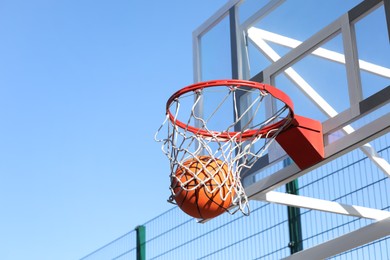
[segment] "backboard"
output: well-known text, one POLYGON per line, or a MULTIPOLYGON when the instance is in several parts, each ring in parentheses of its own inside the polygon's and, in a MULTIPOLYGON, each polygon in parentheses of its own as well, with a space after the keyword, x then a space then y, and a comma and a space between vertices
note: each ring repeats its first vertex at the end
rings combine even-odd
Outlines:
MULTIPOLYGON (((388 23, 389 13, 387 1, 369 1, 230 1, 193 33, 194 45, 194 82, 216 79, 231 78, 247 79, 273 85, 288 94, 294 103, 296 114, 321 121, 323 125, 326 156, 325 162, 340 155, 348 149, 354 149, 389 131, 390 65, 390 51, 388 23)), ((269 149, 268 154, 244 177, 246 185, 261 181, 267 174, 261 175, 261 170, 281 163, 287 156, 279 146, 275 145, 269 149)), ((377 164, 373 148, 369 144, 360 149, 377 164)), ((265 114, 276 108, 274 104, 268 104, 265 114)), ((273 187, 278 183, 274 183, 268 187, 261 187, 261 192, 273 187)), ((284 182, 297 177, 295 173, 288 179, 284 173, 284 182)), ((390 176, 387 166, 382 169, 390 176)))
MULTIPOLYGON (((326 202, 308 198, 307 204, 300 204, 295 200, 275 192, 281 186, 322 166, 333 162, 341 156, 357 149, 368 158, 373 167, 377 167, 385 176, 390 177, 390 166, 388 160, 380 156, 377 149, 371 142, 387 135, 390 128, 390 2, 386 0, 368 0, 338 1, 334 0, 308 1, 299 0, 291 1, 275 0, 263 1, 245 0, 247 1, 231 0, 197 29, 193 33, 194 82, 221 79, 240 79, 256 81, 272 85, 286 93, 294 103, 296 114, 317 120, 322 122, 325 157, 320 163, 303 170, 299 169, 279 145, 275 142, 253 167, 242 176, 243 183, 249 198, 293 206, 339 213, 326 202)), ((387 211, 365 208, 354 216, 360 217, 373 210, 372 219, 386 218, 390 216, 387 211)), ((270 101, 264 109, 265 117, 278 107, 270 101)), ((248 96, 239 100, 244 108, 248 96)), ((339 252, 355 246, 351 243, 339 252)), ((390 235, 388 230, 382 236, 390 235)))

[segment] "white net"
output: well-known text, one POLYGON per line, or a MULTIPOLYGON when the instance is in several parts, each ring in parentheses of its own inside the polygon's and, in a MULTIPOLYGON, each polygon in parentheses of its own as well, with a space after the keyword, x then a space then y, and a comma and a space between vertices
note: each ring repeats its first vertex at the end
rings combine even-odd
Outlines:
POLYGON ((178 192, 194 190, 201 187, 211 194, 219 193, 219 200, 232 202, 229 206, 224 205, 226 211, 232 214, 239 210, 245 215, 249 215, 250 211, 247 197, 241 181, 241 177, 244 171, 250 169, 253 165, 264 153, 280 131, 289 123, 287 107, 283 104, 275 105, 281 107, 271 114, 265 115, 264 102, 272 102, 273 97, 266 91, 254 88, 237 88, 233 86, 220 86, 199 90, 191 91, 174 99, 169 105, 166 118, 156 134, 155 140, 162 143, 162 151, 170 160, 171 195, 167 201, 174 202, 178 192), (286 121, 281 128, 266 128, 282 120, 286 121), (195 159, 197 166, 193 168, 188 162, 195 159), (214 185, 205 185, 211 181, 214 185), (186 171, 186 178, 182 177, 186 171), (212 163, 217 166, 210 167, 212 163), (161 134, 164 138, 158 138, 161 134))

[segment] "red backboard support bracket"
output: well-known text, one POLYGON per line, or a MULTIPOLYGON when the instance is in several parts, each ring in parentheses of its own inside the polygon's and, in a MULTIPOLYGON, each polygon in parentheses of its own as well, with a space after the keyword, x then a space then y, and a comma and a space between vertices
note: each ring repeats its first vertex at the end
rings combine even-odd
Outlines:
POLYGON ((276 138, 276 140, 279 144, 291 158, 300 169, 305 169, 319 162, 324 159, 324 146, 322 130, 322 125, 319 121, 304 117, 295 115, 291 127, 287 130, 279 134, 276 138))

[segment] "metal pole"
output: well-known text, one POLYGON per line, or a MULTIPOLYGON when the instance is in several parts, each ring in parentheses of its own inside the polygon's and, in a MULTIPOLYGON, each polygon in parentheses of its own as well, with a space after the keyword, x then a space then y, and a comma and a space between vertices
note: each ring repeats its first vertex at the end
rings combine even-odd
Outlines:
MULTIPOLYGON (((290 241, 288 245, 290 248, 291 255, 299 251, 303 250, 302 241, 302 230, 300 214, 300 208, 287 206, 288 216, 289 235, 290 241)), ((289 183, 286 184, 286 193, 297 195, 299 195, 298 188, 299 190, 298 182, 297 178, 289 183)), ((284 167, 285 167, 291 164, 291 159, 289 158, 284 161, 284 167)))
POLYGON ((389 41, 390 43, 390 0, 384 0, 383 3, 384 1, 384 6, 386 19, 387 25, 388 35, 389 41))
POLYGON ((232 79, 239 79, 241 74, 240 70, 240 66, 239 53, 240 52, 239 45, 239 41, 237 29, 237 21, 236 6, 233 6, 229 11, 230 32, 231 55, 232 75, 232 79))
POLYGON ((145 226, 140 225, 135 228, 136 232, 137 239, 136 240, 137 256, 137 260, 146 260, 146 235, 145 226))

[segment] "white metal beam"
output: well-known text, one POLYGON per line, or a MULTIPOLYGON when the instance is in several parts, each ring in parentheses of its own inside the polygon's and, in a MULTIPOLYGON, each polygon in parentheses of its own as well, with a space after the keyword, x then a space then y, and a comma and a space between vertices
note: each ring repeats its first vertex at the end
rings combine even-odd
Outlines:
POLYGON ((258 200, 289 206, 303 208, 344 215, 362 218, 377 220, 381 220, 386 218, 390 218, 390 212, 381 210, 358 206, 353 205, 349 205, 336 202, 319 199, 297 195, 290 194, 272 191, 265 193, 260 193, 250 198, 253 199, 258 200))
POLYGON ((284 260, 306 260, 326 259, 330 257, 363 245, 374 241, 384 237, 390 235, 390 218, 387 218, 368 225, 364 227, 341 236, 305 250, 296 253, 288 257, 284 258, 284 260))
POLYGON ((343 47, 344 45, 345 61, 345 66, 347 77, 349 98, 350 102, 350 106, 357 104, 363 100, 363 93, 361 81, 359 63, 355 31, 354 26, 351 26, 348 13, 343 16, 343 22, 341 28, 343 47))

